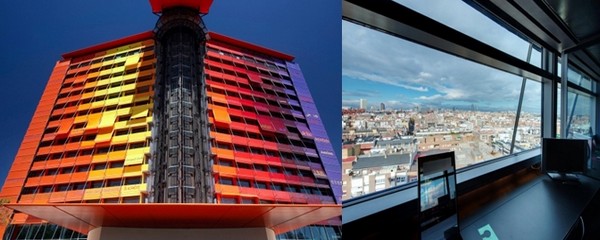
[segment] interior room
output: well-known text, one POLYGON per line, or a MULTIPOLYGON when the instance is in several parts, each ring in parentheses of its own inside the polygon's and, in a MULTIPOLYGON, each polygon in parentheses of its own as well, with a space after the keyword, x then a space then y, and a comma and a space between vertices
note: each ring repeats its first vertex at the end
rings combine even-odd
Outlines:
MULTIPOLYGON (((419 160, 424 155, 440 150, 453 152, 452 162, 444 172, 445 184, 455 184, 455 189, 446 188, 450 198, 437 198, 434 205, 450 202, 455 205, 457 234, 440 236, 451 239, 600 239, 600 175, 597 168, 598 114, 598 94, 597 83, 600 78, 600 1, 521 0, 499 1, 491 0, 383 1, 342 0, 342 20, 343 94, 350 93, 354 84, 364 89, 381 84, 388 86, 394 85, 396 101, 376 102, 378 110, 366 110, 373 119, 390 117, 410 119, 396 121, 397 126, 404 126, 405 130, 395 134, 391 140, 369 135, 372 131, 358 113, 368 101, 361 98, 358 110, 344 117, 343 182, 343 239, 426 239, 423 218, 426 209, 422 203, 433 204, 422 194, 435 183, 418 180, 423 174, 419 160), (390 163, 391 168, 365 163, 370 160, 390 163), (393 153, 386 152, 383 140, 388 144, 398 144, 393 153), (393 162, 394 156, 402 154, 410 157, 393 162)), ((437 218, 437 224, 446 218, 437 218)))

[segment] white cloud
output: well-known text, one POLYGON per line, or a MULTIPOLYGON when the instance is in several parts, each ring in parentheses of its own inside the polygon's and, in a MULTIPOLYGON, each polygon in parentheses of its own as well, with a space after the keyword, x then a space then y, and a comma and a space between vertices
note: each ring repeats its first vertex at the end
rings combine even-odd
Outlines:
MULTIPOLYGON (((521 85, 521 78, 516 76, 437 51, 417 44, 348 22, 342 21, 342 75, 348 77, 369 82, 375 82, 401 88, 399 91, 421 92, 420 96, 408 99, 407 103, 441 104, 448 101, 481 103, 487 105, 500 105, 511 108, 516 105, 521 85)), ((473 24, 469 19, 459 19, 458 21, 473 24)), ((429 6, 435 8, 448 11, 439 6, 429 6)), ((365 84, 365 89, 369 88, 369 84, 365 84)), ((520 49, 521 45, 515 44, 520 49)))

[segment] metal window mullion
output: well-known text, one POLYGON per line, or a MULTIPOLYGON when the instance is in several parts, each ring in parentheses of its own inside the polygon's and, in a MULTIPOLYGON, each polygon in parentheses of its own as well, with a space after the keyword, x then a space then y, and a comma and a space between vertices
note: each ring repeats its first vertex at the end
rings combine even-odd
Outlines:
POLYGON ((568 53, 563 53, 561 57, 561 94, 561 112, 560 114, 561 118, 561 122, 560 124, 561 128, 560 133, 561 138, 567 138, 567 118, 568 90, 568 53))
MULTIPOLYGON (((513 154, 516 138, 517 131, 518 129, 518 124, 520 117, 522 106, 524 95, 524 90, 525 92, 527 78, 523 76, 522 81, 521 89, 520 93, 517 110, 515 120, 512 138, 510 150, 510 154, 513 154)), ((527 62, 529 62, 530 61, 533 44, 530 43, 529 46, 527 56, 527 62)))
POLYGON ((542 117, 542 137, 556 137, 557 131, 556 133, 557 128, 556 124, 557 116, 557 76, 557 55, 547 49, 543 49, 542 54, 542 66, 544 70, 552 74, 555 78, 544 78, 542 82, 542 99, 541 103, 542 117))

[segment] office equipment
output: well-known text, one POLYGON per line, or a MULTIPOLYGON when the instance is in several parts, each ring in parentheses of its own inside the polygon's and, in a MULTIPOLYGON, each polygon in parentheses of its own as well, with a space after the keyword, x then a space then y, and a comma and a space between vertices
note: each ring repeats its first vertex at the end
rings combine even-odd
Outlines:
POLYGON ((419 219, 421 239, 461 239, 458 224, 458 218, 456 194, 456 183, 455 160, 454 152, 447 152, 418 157, 418 165, 419 179, 418 184, 419 202, 420 210, 419 219))
POLYGON ((542 170, 545 172, 554 180, 565 182, 566 181, 577 181, 577 174, 584 172, 585 166, 589 159, 590 153, 589 141, 585 139, 566 139, 544 138, 542 144, 542 170))

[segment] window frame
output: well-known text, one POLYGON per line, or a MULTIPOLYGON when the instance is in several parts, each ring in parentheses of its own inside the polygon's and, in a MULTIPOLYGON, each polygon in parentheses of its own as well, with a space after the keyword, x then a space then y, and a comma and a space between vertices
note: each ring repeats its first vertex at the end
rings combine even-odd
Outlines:
MULTIPOLYGON (((343 0, 342 5, 342 20, 379 31, 383 33, 440 51, 524 78, 537 81, 542 83, 542 103, 540 107, 542 119, 542 129, 541 137, 556 137, 556 126, 557 84, 561 79, 557 73, 558 58, 559 54, 544 48, 541 50, 542 58, 541 66, 535 66, 523 60, 519 59, 431 19, 395 2, 377 2, 353 0, 343 0)), ((540 148, 535 148, 489 160, 463 168, 457 170, 457 190, 459 194, 471 191, 512 173, 516 170, 529 167, 540 162, 540 148)), ((407 205, 411 202, 416 202, 417 197, 415 182, 383 190, 343 201, 343 225, 384 210, 401 205, 407 205)), ((563 67, 572 66, 563 55, 563 67)), ((542 47, 530 39, 525 39, 540 49, 542 47)))

